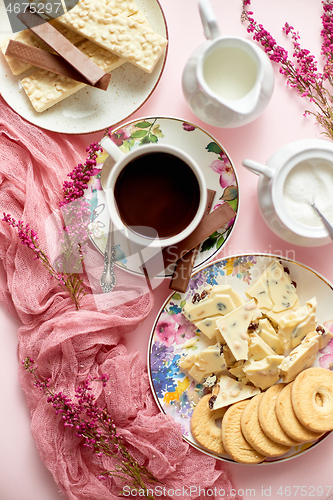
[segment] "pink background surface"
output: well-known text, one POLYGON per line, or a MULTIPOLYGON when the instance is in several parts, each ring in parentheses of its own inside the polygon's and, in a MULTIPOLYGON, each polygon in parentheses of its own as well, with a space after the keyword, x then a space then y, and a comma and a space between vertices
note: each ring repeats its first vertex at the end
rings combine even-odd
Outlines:
MULTIPOLYGON (((307 102, 286 86, 285 81, 275 66, 275 89, 272 99, 263 114, 251 124, 235 129, 220 129, 206 125, 194 116, 183 97, 181 86, 182 71, 189 56, 204 39, 196 0, 159 0, 167 20, 169 35, 169 51, 166 66, 159 85, 151 97, 131 119, 149 116, 170 116, 192 122, 205 129, 223 145, 231 158, 238 174, 240 189, 240 208, 237 224, 226 245, 218 257, 252 252, 275 253, 293 259, 309 266, 333 283, 332 244, 319 248, 305 248, 288 244, 272 233, 265 224, 259 212, 256 195, 258 177, 250 173, 241 166, 242 159, 249 158, 265 163, 274 152, 287 143, 300 139, 311 138, 324 138, 319 127, 315 125, 313 117, 303 118, 303 112, 308 106, 307 102)), ((17 323, 1 308, 0 357, 0 388, 2 407, 0 418, 0 498, 4 500, 57 500, 61 498, 51 476, 40 461, 29 430, 29 417, 17 379, 16 340, 17 323)), ((331 468, 333 461, 333 435, 308 453, 290 461, 263 467, 230 465, 236 487, 244 490, 244 499, 249 497, 281 499, 286 498, 329 498, 333 493, 333 482, 331 468), (311 488, 323 487, 323 494, 311 488), (304 486, 298 492, 296 486, 304 486)), ((320 61, 321 0, 252 0, 255 18, 264 24, 281 45, 288 47, 281 29, 285 21, 290 22, 300 32, 302 47, 309 48, 320 61)), ((146 358, 149 337, 155 318, 169 293, 168 284, 166 279, 155 290, 155 305, 151 314, 127 339, 129 350, 137 349, 146 358)), ((211 0, 219 22, 221 34, 247 36, 245 26, 240 23, 241 0, 211 0)), ((85 157, 84 149, 90 143, 101 138, 102 133, 71 138, 85 157)))

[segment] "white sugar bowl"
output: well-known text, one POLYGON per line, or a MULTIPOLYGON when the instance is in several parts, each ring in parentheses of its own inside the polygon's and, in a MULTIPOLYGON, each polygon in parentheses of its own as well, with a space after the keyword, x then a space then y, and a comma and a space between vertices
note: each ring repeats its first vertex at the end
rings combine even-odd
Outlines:
POLYGON ((247 169, 259 176, 257 193, 260 212, 267 225, 273 232, 284 240, 295 245, 310 247, 322 246, 332 242, 321 220, 311 205, 314 202, 318 208, 330 223, 333 224, 333 144, 325 140, 313 139, 306 139, 293 142, 286 145, 271 156, 264 166, 247 158, 242 163, 247 169))

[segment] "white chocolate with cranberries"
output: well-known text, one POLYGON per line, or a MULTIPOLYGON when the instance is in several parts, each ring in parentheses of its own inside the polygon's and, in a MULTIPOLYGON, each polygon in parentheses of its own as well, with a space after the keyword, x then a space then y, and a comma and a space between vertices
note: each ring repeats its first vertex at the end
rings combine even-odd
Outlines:
POLYGON ((196 381, 200 383, 208 376, 221 373, 226 367, 224 357, 221 351, 221 346, 219 343, 209 346, 201 351, 189 354, 180 360, 178 363, 180 367, 188 372, 196 381))
POLYGON ((257 361, 261 360, 268 356, 271 356, 277 354, 273 350, 260 336, 254 332, 249 335, 249 353, 248 358, 257 361))
POLYGON ((284 356, 275 355, 273 356, 268 356, 260 361, 249 360, 244 363, 243 370, 248 379, 254 386, 259 387, 263 390, 273 385, 278 381, 280 377, 279 366, 283 360, 284 356))
POLYGON ((211 402, 212 402, 212 409, 217 410, 215 409, 221 408, 252 397, 260 392, 260 389, 243 383, 232 378, 227 375, 221 375, 219 378, 217 383, 213 390, 211 402))
POLYGON ((200 321, 206 318, 217 315, 223 315, 227 314, 239 306, 244 303, 238 294, 233 290, 231 286, 228 285, 224 286, 217 286, 218 290, 212 289, 208 290, 205 298, 197 302, 184 304, 183 313, 190 321, 195 322, 200 321))
POLYGON ((289 275, 279 261, 273 261, 254 284, 251 285, 245 292, 248 297, 257 299, 259 309, 272 311, 277 313, 294 307, 298 299, 295 286, 293 284, 289 275))
POLYGON ((266 318, 258 320, 258 326, 255 330, 255 333, 259 335, 266 344, 273 350, 275 354, 282 355, 284 354, 285 349, 282 343, 273 327, 268 319, 266 318))
POLYGON ((216 321, 221 318, 222 314, 215 314, 217 315, 210 316, 199 321, 193 321, 193 322, 198 329, 206 336, 210 339, 217 339, 219 342, 221 337, 219 331, 216 325, 216 321), (220 337, 219 339, 216 337, 220 337))
POLYGON ((322 337, 319 332, 315 331, 307 334, 300 344, 290 352, 289 356, 286 356, 279 367, 280 374, 283 378, 283 382, 288 383, 295 379, 298 374, 305 369, 310 367, 315 361, 318 351, 327 345, 330 339, 330 336, 322 337))
POLYGON ((305 303, 306 304, 295 311, 289 312, 280 318, 279 325, 278 335, 287 350, 292 349, 299 345, 307 334, 315 330, 317 325, 316 314, 316 307, 317 305, 316 298, 313 298, 305 303))
POLYGON ((262 316, 261 311, 257 308, 255 300, 251 300, 227 314, 216 322, 221 334, 236 360, 241 360, 248 359, 248 342, 249 336, 247 332, 249 324, 254 320, 262 316))

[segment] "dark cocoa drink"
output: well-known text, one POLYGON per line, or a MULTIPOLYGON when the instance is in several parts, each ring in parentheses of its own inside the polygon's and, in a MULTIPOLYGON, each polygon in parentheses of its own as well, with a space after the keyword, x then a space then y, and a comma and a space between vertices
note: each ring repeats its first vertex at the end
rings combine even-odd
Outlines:
POLYGON ((199 206, 200 196, 200 191, 197 179, 191 168, 181 159, 168 153, 157 152, 146 154, 134 159, 124 167, 116 182, 114 192, 118 213, 125 225, 129 227, 137 233, 147 237, 154 237, 165 238, 174 236, 184 230, 191 222, 195 216, 199 206))

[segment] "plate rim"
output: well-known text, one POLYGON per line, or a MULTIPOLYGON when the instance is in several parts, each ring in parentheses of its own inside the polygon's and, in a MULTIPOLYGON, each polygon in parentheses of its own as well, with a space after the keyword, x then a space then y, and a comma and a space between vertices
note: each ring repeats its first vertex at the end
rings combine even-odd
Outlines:
MULTIPOLYGON (((269 461, 265 461, 258 464, 247 464, 236 462, 231 458, 222 456, 212 451, 210 451, 202 447, 198 444, 189 440, 186 436, 182 435, 183 440, 201 452, 220 461, 238 465, 255 467, 262 466, 270 466, 286 462, 306 453, 314 448, 330 435, 333 431, 328 431, 319 438, 309 447, 304 450, 300 450, 293 455, 277 460, 269 461)), ((215 263, 231 259, 236 259, 242 257, 260 257, 281 259, 287 262, 298 265, 304 269, 308 270, 319 278, 333 290, 333 284, 320 273, 309 266, 293 259, 276 254, 264 253, 256 253, 248 252, 250 253, 234 254, 222 257, 200 266, 196 271, 191 274, 192 277, 199 272, 215 263)), ((168 415, 161 406, 160 402, 155 391, 152 378, 150 361, 151 351, 155 328, 158 320, 165 307, 173 295, 180 292, 172 291, 165 300, 159 310, 154 320, 150 333, 147 351, 147 370, 151 391, 158 408, 164 415, 168 415)))

